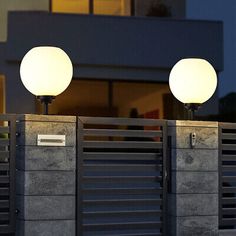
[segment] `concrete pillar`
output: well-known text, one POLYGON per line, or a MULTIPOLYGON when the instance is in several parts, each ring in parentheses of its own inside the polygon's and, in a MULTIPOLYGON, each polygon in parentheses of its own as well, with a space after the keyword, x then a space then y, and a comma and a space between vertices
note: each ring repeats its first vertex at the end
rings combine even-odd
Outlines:
POLYGON ((175 236, 213 236, 218 235, 218 122, 182 121, 169 121, 168 126, 169 124, 168 130, 171 137, 171 156, 172 160, 171 171, 171 192, 168 197, 168 207, 169 205, 168 217, 170 221, 170 231, 168 235, 175 236), (190 136, 191 132, 196 134, 196 145, 191 148, 190 136))
POLYGON ((76 208, 75 201, 75 187, 76 139, 76 117, 56 116, 26 115, 19 116, 18 131, 20 134, 18 139, 17 156, 16 164, 17 168, 16 184, 17 188, 17 206, 18 211, 17 220, 17 236, 53 236, 51 235, 63 236, 68 235, 75 236, 75 212, 76 208), (37 146, 37 134, 52 135, 65 135, 66 139, 66 146, 37 146))

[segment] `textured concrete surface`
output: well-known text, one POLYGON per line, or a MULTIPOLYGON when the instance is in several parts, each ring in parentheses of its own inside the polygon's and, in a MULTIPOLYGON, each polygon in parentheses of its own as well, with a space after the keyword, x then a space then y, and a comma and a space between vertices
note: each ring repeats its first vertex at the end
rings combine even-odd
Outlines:
POLYGON ((178 126, 183 127, 196 127, 213 128, 218 128, 218 122, 208 121, 200 121, 184 120, 168 120, 168 127, 174 127, 178 126))
POLYGON ((172 170, 183 171, 218 171, 218 150, 216 149, 172 149, 172 155, 171 153, 172 159, 172 170))
POLYGON ((41 122, 30 121, 26 122, 18 125, 18 131, 20 134, 18 138, 17 139, 17 144, 26 146, 28 145, 32 145, 36 146, 37 144, 37 136, 38 134, 59 135, 66 135, 66 146, 75 146, 76 144, 76 124, 74 123, 70 123, 50 122, 45 122, 39 121, 41 122))
POLYGON ((169 214, 173 216, 217 216, 218 214, 218 194, 171 194, 169 197, 169 202, 171 207, 169 211, 169 214))
POLYGON ((17 119, 21 122, 28 121, 32 121, 49 122, 54 122, 71 123, 75 123, 76 121, 76 116, 66 116, 50 115, 46 115, 28 114, 19 114, 17 117, 17 119))
POLYGON ((16 178, 20 180, 19 181, 16 187, 17 194, 32 195, 74 195, 75 193, 75 172, 69 171, 17 171, 17 173, 16 178))
MULTIPOLYGON (((178 217, 177 220, 174 218, 172 218, 172 223, 170 230, 170 235, 173 236, 177 235, 182 236, 218 236, 218 217, 214 216, 207 216, 203 217, 199 216, 189 216, 187 217, 178 217)), ((231 235, 226 235, 229 236, 231 235)))
POLYGON ((218 122, 182 121, 168 121, 168 131, 172 138, 171 147, 171 159, 172 163, 171 170, 171 193, 168 197, 168 202, 169 208, 168 212, 170 220, 170 230, 169 234, 172 236, 214 236, 218 235, 218 157, 218 122), (190 137, 190 133, 196 133, 196 145, 191 148, 190 137))
POLYGON ((16 204, 17 209, 19 209, 18 219, 31 220, 71 220, 75 219, 75 196, 19 196, 18 194, 16 204))
POLYGON ((75 236, 75 221, 76 201, 75 197, 76 185, 75 177, 76 161, 76 117, 29 115, 21 115, 17 128, 20 134, 17 139, 17 156, 16 165, 18 170, 16 174, 17 202, 16 207, 19 211, 17 218, 17 228, 20 236, 75 236), (37 146, 37 134, 51 134, 66 135, 66 147, 37 146))
POLYGON ((75 222, 74 220, 46 221, 25 221, 19 220, 16 222, 17 232, 16 236, 70 236, 75 235, 75 222))
POLYGON ((75 170, 76 154, 76 148, 74 147, 59 147, 27 146, 18 146, 17 149, 17 154, 16 163, 17 169, 22 170, 75 170))
POLYGON ((181 127, 171 128, 169 126, 168 131, 169 133, 172 137, 172 148, 191 148, 190 141, 190 134, 192 133, 196 133, 196 144, 195 149, 199 148, 204 149, 210 149, 208 148, 214 149, 218 149, 218 128, 214 128, 196 127, 181 127))
POLYGON ((218 172, 182 172, 184 171, 178 172, 172 172, 172 192, 175 193, 195 193, 199 194, 200 193, 218 193, 218 172))

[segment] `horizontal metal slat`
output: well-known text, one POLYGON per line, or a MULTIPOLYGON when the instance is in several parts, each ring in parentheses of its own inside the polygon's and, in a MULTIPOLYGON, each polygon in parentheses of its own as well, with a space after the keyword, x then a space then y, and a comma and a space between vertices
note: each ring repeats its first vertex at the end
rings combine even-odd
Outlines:
POLYGON ((9 176, 1 176, 0 174, 0 183, 6 183, 4 184, 9 183, 10 179, 9 180, 9 176))
POLYGON ((132 137, 149 138, 162 137, 162 131, 144 130, 128 130, 110 129, 84 129, 84 136, 104 136, 123 137, 132 137))
POLYGON ((12 225, 0 225, 0 234, 7 235, 12 235, 10 233, 14 234, 15 233, 14 226, 12 225))
POLYGON ((222 155, 221 157, 222 161, 236 161, 236 155, 222 155))
POLYGON ((9 163, 0 163, 0 171, 9 171, 9 163))
POLYGON ((146 171, 144 172, 153 171, 162 171, 162 165, 152 164, 84 164, 84 171, 86 174, 86 171, 94 171, 98 172, 103 171, 109 172, 114 171, 124 171, 122 172, 129 171, 135 172, 142 171, 146 171))
POLYGON ((99 216, 105 217, 110 216, 108 217, 119 216, 124 216, 122 215, 129 216, 138 216, 142 215, 147 216, 151 215, 160 216, 164 213, 163 212, 159 210, 135 210, 131 211, 97 211, 83 212, 84 216, 91 217, 101 217, 99 216))
POLYGON ((86 194, 106 193, 109 194, 113 193, 114 194, 129 194, 127 195, 134 194, 148 194, 152 193, 161 194, 163 193, 163 189, 161 188, 89 188, 81 190, 86 194))
POLYGON ((9 194, 9 188, 0 188, 0 196, 8 196, 9 194))
POLYGON ((84 124, 104 125, 113 125, 136 126, 162 126, 166 124, 166 121, 162 120, 151 119, 133 118, 118 118, 100 117, 78 117, 82 122, 84 124))
POLYGON ((10 132, 10 128, 7 126, 0 126, 0 133, 9 133, 10 132))
POLYGON ((116 182, 133 181, 140 181, 138 182, 146 181, 150 181, 154 180, 158 182, 162 181, 162 176, 84 176, 83 178, 85 182, 97 182, 101 181, 110 182, 116 182))
POLYGON ((236 144, 222 144, 221 147, 222 151, 223 150, 235 151, 236 149, 236 144))
POLYGON ((224 133, 221 135, 221 139, 224 140, 236 140, 236 133, 224 133))
POLYGON ((111 234, 104 234, 99 236, 162 236, 163 234, 159 232, 155 231, 156 232, 145 232, 141 233, 143 232, 139 233, 127 233, 111 234))
POLYGON ((84 204, 93 205, 99 205, 104 204, 108 205, 121 204, 133 204, 131 205, 145 204, 162 205, 163 200, 161 199, 113 199, 109 200, 107 199, 105 200, 84 200, 83 202, 84 204))
POLYGON ((104 152, 85 152, 83 153, 84 157, 84 160, 147 160, 145 161, 154 160, 162 160, 162 156, 161 153, 116 153, 108 152, 110 153, 104 152))
POLYGON ((9 158, 10 154, 9 151, 0 151, 0 159, 7 158, 9 158))
POLYGON ((161 228, 162 226, 162 222, 158 221, 153 221, 155 222, 130 222, 118 223, 94 224, 83 224, 84 231, 85 230, 91 231, 100 230, 107 230, 114 229, 112 230, 121 229, 146 229, 144 228, 150 229, 154 229, 161 228))
POLYGON ((222 198, 222 202, 221 200, 222 204, 236 204, 236 197, 234 198, 229 198, 231 197, 225 198, 226 197, 222 198))
POLYGON ((0 206, 1 210, 3 208, 9 208, 9 201, 7 200, 0 200, 0 206))
POLYGON ((7 212, 0 212, 0 220, 4 221, 7 220, 5 221, 9 220, 9 213, 7 212))
POLYGON ((236 208, 223 208, 222 210, 222 214, 225 215, 229 215, 236 214, 236 208))
MULTIPOLYGON (((222 176, 222 182, 235 182, 236 180, 236 176, 222 176)), ((236 174, 236 173, 235 172, 235 174, 236 174)))
POLYGON ((222 187, 222 192, 225 193, 236 193, 236 187, 222 187))
POLYGON ((221 219, 221 224, 219 225, 224 226, 228 226, 235 225, 236 223, 236 218, 223 218, 225 219, 221 219))
POLYGON ((7 139, 3 138, 0 138, 0 146, 8 146, 10 144, 10 140, 6 138, 7 139))
POLYGON ((90 231, 89 234, 86 234, 85 232, 85 236, 163 236, 163 234, 159 232, 161 231, 157 229, 158 230, 153 229, 151 230, 147 230, 150 232, 136 232, 130 233, 124 232, 114 233, 107 231, 102 231, 104 232, 99 231, 99 233, 97 232, 93 232, 92 235, 90 231))
POLYGON ((236 165, 222 165, 222 171, 227 172, 231 172, 232 170, 232 172, 236 171, 236 165))
POLYGON ((84 141, 83 143, 83 147, 86 148, 100 148, 104 149, 105 148, 109 149, 113 148, 122 149, 162 149, 163 144, 160 142, 149 142, 141 141, 143 142, 135 141, 84 141))
POLYGON ((232 123, 228 122, 219 122, 219 126, 220 128, 225 130, 226 129, 236 129, 236 124, 231 122, 232 123))

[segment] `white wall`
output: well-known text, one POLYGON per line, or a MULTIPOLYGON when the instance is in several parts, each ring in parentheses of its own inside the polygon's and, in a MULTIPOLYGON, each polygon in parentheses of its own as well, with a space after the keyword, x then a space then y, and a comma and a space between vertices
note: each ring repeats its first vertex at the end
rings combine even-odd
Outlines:
POLYGON ((49 0, 0 0, 0 42, 5 42, 7 39, 7 17, 8 11, 12 11, 33 10, 42 11, 40 10, 47 11, 49 10, 49 0))
POLYGON ((219 96, 221 97, 225 95, 230 92, 236 92, 236 0, 187 0, 186 5, 186 17, 189 19, 197 19, 216 20, 220 20, 224 22, 224 72, 220 73, 219 80, 219 96))

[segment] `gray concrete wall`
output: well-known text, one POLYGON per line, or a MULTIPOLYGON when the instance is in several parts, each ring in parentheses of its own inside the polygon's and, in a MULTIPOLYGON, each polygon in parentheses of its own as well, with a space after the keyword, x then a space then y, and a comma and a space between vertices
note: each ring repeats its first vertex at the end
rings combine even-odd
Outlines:
POLYGON ((17 156, 16 167, 17 165, 16 182, 17 202, 16 207, 19 211, 17 217, 17 236, 51 236, 53 235, 62 236, 68 235, 75 236, 75 210, 76 212, 75 195, 76 183, 75 179, 76 157, 76 117, 26 115, 19 116, 18 130, 19 134, 17 150, 17 156), (55 134, 66 135, 66 147, 46 146, 37 146, 37 134, 55 134))
POLYGON ((171 229, 169 233, 172 236, 214 236, 218 235, 218 122, 180 121, 169 121, 169 126, 168 130, 172 140, 171 151, 171 159, 172 163, 171 176, 171 192, 169 195, 168 211, 170 223, 169 229, 171 229), (196 146, 192 148, 190 141, 190 133, 196 133, 196 146))

